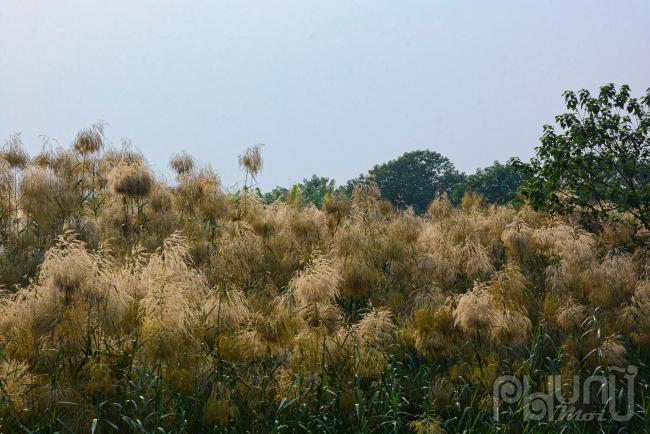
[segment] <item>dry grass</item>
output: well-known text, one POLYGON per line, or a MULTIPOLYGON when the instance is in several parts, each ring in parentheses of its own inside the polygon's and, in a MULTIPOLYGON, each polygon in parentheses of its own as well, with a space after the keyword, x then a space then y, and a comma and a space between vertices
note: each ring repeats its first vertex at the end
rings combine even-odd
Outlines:
POLYGON ((97 123, 80 131, 77 135, 73 144, 73 148, 82 155, 88 155, 99 152, 104 146, 104 131, 106 124, 102 122, 97 123))
MULTIPOLYGON (((358 184, 351 198, 328 196, 321 209, 296 203, 265 205, 252 191, 224 192, 217 174, 183 152, 169 162, 179 181, 173 188, 155 178, 141 155, 125 147, 120 151, 104 149, 102 125, 80 131, 71 150, 48 151, 31 162, 14 135, 0 153, 0 253, 4 291, 0 297, 0 414, 9 424, 54 428, 60 421, 74 431, 87 431, 91 421, 98 418, 105 433, 112 424, 128 431, 137 418, 151 431, 158 427, 180 431, 212 427, 269 431, 277 420, 297 420, 313 429, 319 415, 375 429, 388 413, 404 431, 435 432, 464 430, 456 403, 477 414, 489 408, 467 396, 467 389, 489 402, 491 382, 499 373, 545 371, 535 360, 554 360, 561 349, 557 370, 592 369, 647 359, 650 342, 650 294, 648 256, 643 247, 629 248, 630 236, 615 219, 600 234, 586 232, 570 221, 523 208, 484 206, 478 196, 467 196, 458 210, 444 197, 434 198, 425 217, 391 207, 374 184, 358 184), (376 390, 394 397, 368 404, 376 390), (179 412, 185 419, 149 417, 179 412), (120 403, 104 411, 101 402, 120 403), (555 341, 540 345, 540 335, 555 341), (74 412, 60 402, 75 402, 74 412), (371 412, 382 407, 383 417, 371 412)), ((246 173, 254 178, 263 167, 259 147, 252 147, 239 158, 246 173)))
POLYGON ((153 178, 149 171, 146 167, 122 163, 109 172, 108 181, 112 189, 115 193, 130 197, 143 197, 148 195, 151 190, 153 183, 153 178))

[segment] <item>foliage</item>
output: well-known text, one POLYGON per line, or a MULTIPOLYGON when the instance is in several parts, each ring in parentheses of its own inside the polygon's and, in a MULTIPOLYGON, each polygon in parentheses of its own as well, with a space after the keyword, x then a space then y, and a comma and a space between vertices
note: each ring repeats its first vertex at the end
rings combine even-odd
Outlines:
POLYGON ((650 88, 642 98, 631 98, 630 88, 624 85, 617 89, 612 83, 600 88, 598 95, 594 96, 584 89, 576 93, 567 90, 564 95, 568 112, 555 117, 561 130, 557 131, 553 125, 546 125, 536 156, 527 168, 528 176, 525 186, 525 191, 533 206, 563 212, 578 211, 588 221, 600 223, 615 211, 630 213, 637 223, 650 230, 650 88))
MULTIPOLYGON (((355 186, 373 182, 378 183, 376 176, 379 176, 383 183, 382 196, 400 207, 413 206, 416 213, 423 213, 430 202, 437 195, 446 193, 454 206, 460 205, 465 193, 475 193, 480 195, 483 201, 494 204, 522 204, 517 197, 523 178, 523 173, 519 166, 510 161, 504 164, 495 161, 493 165, 477 170, 474 174, 468 175, 452 171, 437 177, 438 181, 426 180, 426 173, 433 169, 424 169, 423 176, 417 175, 405 180, 401 179, 407 170, 419 170, 418 164, 429 165, 434 159, 429 158, 431 151, 415 151, 425 156, 420 163, 404 162, 419 158, 408 153, 397 159, 400 163, 391 162, 378 166, 367 174, 363 174, 338 187, 333 179, 314 175, 296 185, 300 192, 303 204, 312 204, 317 207, 321 208, 328 196, 346 197, 351 198, 355 186), (410 180, 420 184, 409 184, 410 180), (383 166, 390 166, 389 170, 383 166)), ((268 205, 278 200, 285 202, 291 193, 288 189, 278 186, 271 191, 260 195, 268 205)))
POLYGON ((289 191, 285 187, 276 186, 271 192, 263 193, 263 195, 260 191, 259 195, 263 198, 264 203, 270 204, 276 201, 286 202, 289 191))
MULTIPOLYGON (((300 192, 301 200, 301 204, 311 204, 319 208, 321 208, 327 196, 333 194, 335 189, 335 181, 326 177, 320 177, 314 174, 311 178, 302 181, 294 186, 300 192)), ((261 195, 265 203, 270 204, 278 200, 286 203, 290 196, 296 194, 283 187, 277 186, 270 192, 261 195)))
POLYGON ((454 186, 452 193, 452 201, 456 203, 460 202, 465 192, 472 192, 480 194, 485 201, 494 204, 503 204, 520 202, 517 198, 517 194, 522 183, 524 175, 517 165, 510 161, 504 164, 495 161, 491 166, 477 169, 475 173, 464 177, 458 184, 454 186))
POLYGON ((335 186, 335 181, 326 177, 318 177, 317 175, 313 175, 310 179, 305 179, 299 185, 304 202, 312 204, 319 208, 322 206, 326 196, 333 193, 335 186))
POLYGON ((406 207, 410 206, 418 213, 423 212, 434 197, 440 194, 451 194, 453 185, 457 182, 459 175, 454 166, 447 158, 434 151, 421 150, 406 153, 394 160, 376 166, 368 172, 368 177, 378 185, 383 197, 400 207, 406 207))

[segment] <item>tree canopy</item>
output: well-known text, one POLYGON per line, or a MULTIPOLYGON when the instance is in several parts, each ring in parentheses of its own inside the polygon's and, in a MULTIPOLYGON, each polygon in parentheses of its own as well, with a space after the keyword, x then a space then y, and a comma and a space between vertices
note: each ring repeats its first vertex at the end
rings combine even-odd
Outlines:
POLYGON ((335 180, 314 174, 311 178, 306 178, 300 183, 294 185, 291 190, 278 186, 271 191, 263 194, 259 192, 265 203, 269 204, 278 200, 285 202, 289 199, 295 200, 298 193, 300 196, 300 204, 312 204, 319 208, 322 206, 326 196, 334 193, 335 185, 335 180))
POLYGON ((311 203, 320 208, 327 194, 331 194, 334 190, 335 185, 335 181, 326 177, 321 177, 314 174, 311 178, 302 180, 304 181, 298 185, 301 192, 304 203, 311 203))
POLYGON ((523 177, 521 166, 509 161, 503 164, 496 161, 490 166, 477 170, 474 174, 466 175, 457 171, 452 163, 447 158, 436 152, 428 150, 421 150, 406 153, 398 158, 376 166, 367 173, 359 176, 338 187, 332 178, 314 175, 294 185, 291 190, 279 186, 264 194, 260 193, 266 203, 271 203, 277 200, 286 202, 288 197, 292 197, 299 193, 301 205, 313 204, 318 207, 322 207, 326 197, 334 195, 351 197, 354 186, 360 183, 375 182, 380 189, 383 198, 402 208, 410 206, 418 213, 423 213, 436 195, 447 194, 453 205, 459 205, 465 192, 479 193, 487 203, 502 204, 515 202, 523 177))
POLYGON ((536 147, 536 155, 528 165, 518 164, 527 171, 524 192, 534 207, 564 212, 578 211, 592 222, 597 222, 613 210, 628 212, 644 227, 650 231, 650 89, 646 90, 646 95, 638 99, 630 96, 630 88, 624 85, 617 89, 612 83, 601 87, 597 96, 592 96, 588 90, 564 92, 567 112, 556 117, 559 129, 552 125, 545 125, 540 147, 536 147))
POLYGON ((415 212, 423 212, 437 194, 450 194, 454 185, 459 179, 459 174, 450 160, 436 152, 428 150, 419 150, 405 153, 398 158, 376 166, 368 172, 368 178, 377 183, 383 197, 399 207, 412 206, 415 212))
POLYGON ((524 172, 511 161, 506 162, 505 164, 495 161, 491 166, 477 169, 475 173, 463 177, 463 180, 457 184, 452 195, 452 202, 459 202, 465 192, 472 192, 479 193, 486 202, 496 204, 503 204, 515 202, 517 199, 517 194, 524 178, 524 172))

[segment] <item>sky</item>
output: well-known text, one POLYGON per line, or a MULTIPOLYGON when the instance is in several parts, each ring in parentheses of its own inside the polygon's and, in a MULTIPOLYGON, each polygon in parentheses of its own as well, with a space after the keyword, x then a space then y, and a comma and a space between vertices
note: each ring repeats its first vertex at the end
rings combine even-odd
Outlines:
POLYGON ((183 150, 217 170, 227 188, 244 179, 236 159, 248 145, 263 143, 264 170, 258 180, 263 191, 278 185, 288 186, 314 174, 334 178, 339 184, 405 152, 428 148, 446 156, 465 172, 516 156, 526 159, 532 156, 544 126, 563 110, 563 90, 596 89, 607 82, 628 83, 637 96, 650 86, 650 1, 568 1, 300 0, 212 0, 208 1, 124 0, 0 0, 0 141, 19 131, 28 150, 36 154, 42 147, 42 134, 68 147, 77 131, 99 120, 107 122, 107 140, 118 148, 123 137, 141 150, 159 176, 170 177, 167 163, 173 154, 183 150))

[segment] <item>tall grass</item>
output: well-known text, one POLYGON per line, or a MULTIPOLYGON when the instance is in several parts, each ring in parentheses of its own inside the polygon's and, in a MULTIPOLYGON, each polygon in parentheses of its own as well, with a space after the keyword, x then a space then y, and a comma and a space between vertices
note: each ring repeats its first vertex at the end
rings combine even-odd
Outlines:
POLYGON ((0 154, 0 414, 1 432, 420 432, 614 432, 624 427, 614 422, 525 422, 520 408, 505 409, 498 422, 492 419, 493 381, 502 374, 527 375, 538 390, 548 374, 587 374, 630 363, 640 366, 634 419, 624 428, 632 431, 647 429, 647 350, 650 338, 650 257, 644 247, 635 244, 619 216, 600 233, 585 232, 570 215, 561 219, 523 207, 487 206, 476 195, 468 195, 458 210, 444 197, 435 198, 425 216, 393 208, 373 184, 358 185, 352 197, 328 196, 321 209, 292 200, 265 205, 249 187, 263 166, 259 146, 244 152, 239 162, 247 176, 243 191, 224 192, 217 174, 182 152, 169 162, 178 179, 172 187, 155 178, 144 158, 127 145, 115 150, 105 146, 101 123, 80 132, 70 149, 47 150, 32 159, 23 151, 19 135, 10 138, 0 154))

